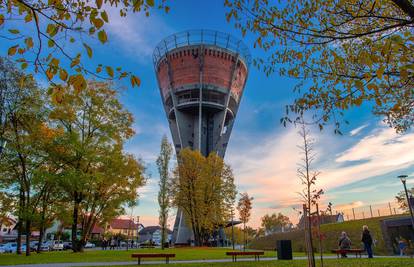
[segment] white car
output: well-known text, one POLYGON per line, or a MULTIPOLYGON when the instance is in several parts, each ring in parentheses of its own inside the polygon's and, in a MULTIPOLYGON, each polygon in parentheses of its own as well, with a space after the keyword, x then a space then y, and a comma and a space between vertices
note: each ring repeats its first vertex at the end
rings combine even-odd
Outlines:
POLYGON ((58 240, 53 240, 52 242, 51 240, 49 246, 51 250, 63 250, 64 247, 63 242, 64 241, 58 240))
POLYGON ((87 242, 84 247, 85 248, 95 248, 95 244, 93 243, 87 242))

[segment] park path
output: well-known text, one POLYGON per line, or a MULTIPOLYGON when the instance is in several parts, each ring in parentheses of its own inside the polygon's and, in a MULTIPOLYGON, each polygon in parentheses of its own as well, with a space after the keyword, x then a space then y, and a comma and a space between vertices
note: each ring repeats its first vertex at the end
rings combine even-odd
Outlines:
MULTIPOLYGON (((137 261, 125 261, 123 262, 89 262, 67 263, 59 263, 37 264, 33 264, 11 265, 1 265, 0 267, 74 267, 97 266, 115 266, 122 265, 126 266, 133 265, 137 265, 137 261)), ((210 259, 206 260, 181 260, 175 261, 171 260, 170 262, 171 264, 178 263, 184 264, 187 263, 221 263, 232 262, 232 259, 210 259)), ((146 265, 165 264, 165 261, 141 261, 141 265, 146 265)), ((239 262, 245 262, 254 261, 254 258, 240 258, 236 260, 239 262)), ((265 257, 260 259, 260 261, 268 261, 277 260, 277 258, 273 257, 265 257)), ((325 256, 324 259, 333 259, 338 258, 335 256, 325 256)), ((306 257, 294 257, 294 260, 302 260, 306 259, 306 257)), ((376 256, 383 258, 389 258, 392 256, 376 256)))

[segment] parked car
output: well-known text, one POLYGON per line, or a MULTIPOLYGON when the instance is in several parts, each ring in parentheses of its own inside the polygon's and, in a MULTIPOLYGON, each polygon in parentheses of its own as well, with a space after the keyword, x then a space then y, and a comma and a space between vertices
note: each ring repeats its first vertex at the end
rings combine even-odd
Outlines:
POLYGON ((64 246, 63 245, 63 241, 59 240, 54 240, 50 241, 50 242, 49 246, 51 250, 63 250, 64 246))
POLYGON ((64 242, 63 244, 63 248, 64 250, 71 249, 72 249, 72 242, 64 242))
POLYGON ((88 242, 87 242, 84 247, 87 248, 95 248, 96 245, 94 243, 88 242))
POLYGON ((49 243, 48 242, 44 242, 41 244, 40 251, 42 252, 46 251, 50 251, 49 243))
POLYGON ((4 251, 1 253, 5 253, 6 251, 6 243, 2 243, 4 244, 0 244, 0 250, 4 251))
POLYGON ((13 242, 8 242, 10 243, 3 244, 3 249, 4 249, 6 253, 15 253, 17 250, 17 243, 13 242))
MULTIPOLYGON (((4 244, 3 250, 7 253, 16 253, 17 249, 17 243, 15 242, 11 242, 4 244)), ((23 244, 21 246, 21 251, 24 252, 26 251, 26 246, 27 245, 23 244)))
POLYGON ((38 245, 39 242, 37 241, 31 241, 30 244, 30 250, 33 251, 37 251, 38 245))

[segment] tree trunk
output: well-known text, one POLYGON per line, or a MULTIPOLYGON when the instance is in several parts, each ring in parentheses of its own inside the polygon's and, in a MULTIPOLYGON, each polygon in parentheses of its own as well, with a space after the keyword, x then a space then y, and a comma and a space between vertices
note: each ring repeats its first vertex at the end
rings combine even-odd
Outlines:
POLYGON ((315 267, 315 262, 314 251, 312 233, 312 226, 310 209, 308 209, 307 219, 308 223, 308 227, 307 232, 309 243, 309 261, 308 263, 309 267, 315 267))
POLYGON ((16 253, 20 255, 21 253, 22 255, 21 246, 21 241, 23 229, 23 224, 22 219, 23 218, 19 217, 18 225, 17 242, 17 246, 16 253))
POLYGON ((26 221, 26 256, 30 256, 30 245, 31 229, 31 219, 27 218, 26 221))
POLYGON ((19 194, 19 204, 18 223, 18 227, 17 242, 17 246, 16 253, 20 255, 22 253, 21 248, 21 239, 23 231, 23 210, 25 199, 24 193, 22 187, 22 185, 20 185, 19 194))
POLYGON ((45 216, 47 207, 46 204, 45 197, 43 200, 42 206, 41 219, 40 223, 39 236, 37 248, 37 253, 40 253, 41 251, 41 247, 45 230, 45 216))
POLYGON ((165 222, 163 218, 163 220, 161 232, 161 249, 164 250, 165 246, 164 248, 165 240, 165 222))
POLYGON ((243 251, 247 250, 246 249, 247 242, 246 237, 246 224, 244 221, 244 242, 243 251))
POLYGON ((74 192, 74 202, 72 226, 71 232, 72 236, 72 248, 73 252, 79 252, 80 250, 79 243, 77 239, 77 233, 78 217, 80 201, 79 200, 79 194, 78 192, 74 192))

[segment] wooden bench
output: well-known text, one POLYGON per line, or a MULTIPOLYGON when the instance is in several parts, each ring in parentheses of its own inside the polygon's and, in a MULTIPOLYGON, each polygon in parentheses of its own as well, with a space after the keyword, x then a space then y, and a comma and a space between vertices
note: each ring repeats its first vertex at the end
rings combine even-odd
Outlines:
POLYGON ((230 252, 226 252, 227 257, 228 256, 232 256, 232 261, 235 262, 237 261, 237 256, 253 256, 255 257, 255 261, 259 261, 261 256, 265 255, 263 251, 232 251, 230 252))
POLYGON ((338 258, 339 258, 340 255, 344 253, 347 254, 355 254, 356 258, 361 258, 361 254, 365 251, 362 249, 335 249, 331 250, 332 253, 336 253, 338 258))
POLYGON ((168 264, 170 258, 174 258, 175 256, 175 254, 167 253, 134 253, 130 256, 132 256, 132 258, 138 258, 138 265, 142 264, 141 263, 141 258, 165 258, 166 260, 166 264, 168 264))

